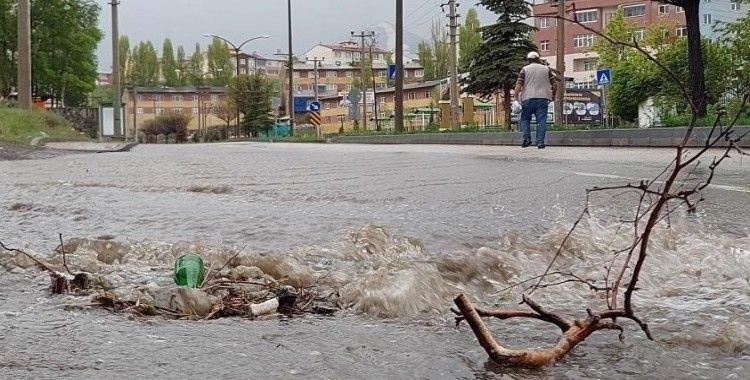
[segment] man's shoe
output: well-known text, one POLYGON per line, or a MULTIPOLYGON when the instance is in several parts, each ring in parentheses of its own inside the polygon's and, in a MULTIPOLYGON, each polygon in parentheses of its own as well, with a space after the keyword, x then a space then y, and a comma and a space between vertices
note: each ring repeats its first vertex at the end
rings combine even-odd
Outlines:
POLYGON ((544 145, 538 145, 538 147, 537 145, 538 149, 544 149, 547 147, 544 145))
POLYGON ((531 146, 531 142, 530 140, 526 140, 522 143, 521 147, 524 148, 531 146))

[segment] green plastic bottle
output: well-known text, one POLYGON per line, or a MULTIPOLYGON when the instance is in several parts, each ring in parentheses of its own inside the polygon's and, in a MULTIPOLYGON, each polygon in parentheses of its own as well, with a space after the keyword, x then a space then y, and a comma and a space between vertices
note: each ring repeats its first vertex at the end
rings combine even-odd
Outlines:
POLYGON ((187 253, 177 259, 175 263, 174 278, 175 283, 179 286, 193 288, 199 287, 204 281, 205 272, 204 263, 200 256, 194 253, 187 253))

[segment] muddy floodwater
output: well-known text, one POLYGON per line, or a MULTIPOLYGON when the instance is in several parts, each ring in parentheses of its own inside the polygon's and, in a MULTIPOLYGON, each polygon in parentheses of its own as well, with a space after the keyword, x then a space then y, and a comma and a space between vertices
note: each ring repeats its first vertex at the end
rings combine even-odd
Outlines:
MULTIPOLYGON (((71 258, 73 265, 108 276, 116 287, 168 285, 174 259, 185 250, 195 250, 210 263, 221 265, 236 249, 267 260, 264 271, 310 284, 317 282, 339 289, 350 297, 345 310, 333 316, 276 317, 264 320, 224 319, 205 322, 137 319, 99 309, 68 306, 87 303, 91 297, 49 296, 49 276, 18 257, 3 252, 0 259, 0 378, 264 378, 388 379, 685 378, 750 378, 750 162, 733 157, 720 170, 697 215, 678 212, 656 234, 635 301, 636 312, 649 322, 656 341, 648 341, 637 328, 627 323, 624 343, 614 333, 598 332, 559 364, 541 369, 500 368, 490 363, 467 326, 455 330, 449 309, 453 298, 464 291, 482 304, 517 307, 518 294, 503 289, 542 272, 581 209, 586 187, 626 183, 657 175, 671 159, 673 150, 556 148, 539 151, 511 147, 367 146, 239 143, 235 144, 138 146, 130 153, 69 155, 0 162, 0 239, 8 245, 28 250, 53 262, 59 232, 68 238, 117 246, 115 253, 71 258)), ((583 276, 600 279, 611 249, 628 242, 617 218, 635 207, 627 193, 594 198, 591 216, 584 221, 558 265, 583 276)), ((510 347, 539 346, 556 341, 555 326, 526 321, 492 321, 497 340, 510 347)), ((582 318, 587 307, 601 305, 594 294, 580 286, 566 285, 535 293, 537 302, 582 318)))

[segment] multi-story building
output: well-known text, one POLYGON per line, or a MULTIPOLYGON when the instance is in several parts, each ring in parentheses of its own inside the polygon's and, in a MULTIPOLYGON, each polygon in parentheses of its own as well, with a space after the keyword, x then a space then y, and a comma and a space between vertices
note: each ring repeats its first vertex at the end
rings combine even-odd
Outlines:
MULTIPOLYGON (((339 65, 333 64, 318 63, 318 93, 333 93, 350 91, 355 81, 361 81, 361 69, 358 65, 343 64, 339 65)), ((313 63, 306 63, 294 65, 294 79, 296 90, 302 92, 314 92, 315 88, 315 67, 313 63)), ((388 66, 384 63, 374 63, 371 72, 374 78, 375 88, 387 88, 390 82, 388 75, 388 66)), ((413 63, 404 64, 405 78, 405 83, 416 83, 424 81, 424 70, 419 64, 413 63)), ((373 78, 368 78, 371 83, 373 78)))
MULTIPOLYGON (((438 93, 441 86, 440 80, 419 83, 411 83, 404 86, 404 109, 407 114, 405 120, 407 125, 412 124, 421 128, 425 123, 426 118, 415 114, 416 110, 433 107, 436 115, 439 109, 439 100, 433 96, 438 93)), ((339 129, 350 130, 354 127, 349 117, 349 107, 344 94, 321 95, 320 100, 322 108, 321 113, 322 121, 321 132, 325 134, 331 134, 338 133, 339 129)), ((395 107, 395 88, 389 87, 376 90, 374 96, 377 100, 378 114, 382 124, 387 128, 391 128, 391 117, 395 107)), ((369 103, 368 107, 369 118, 368 129, 375 129, 375 124, 373 114, 375 104, 369 103)))
POLYGON ((126 122, 129 136, 133 136, 136 130, 140 130, 146 121, 153 120, 159 115, 167 113, 178 113, 190 115, 191 119, 188 129, 192 130, 219 125, 226 125, 225 121, 221 120, 216 114, 215 107, 226 99, 225 87, 182 87, 178 88, 156 87, 132 87, 125 90, 122 103, 126 104, 126 122))
MULTIPOLYGON (((361 58, 361 48, 357 42, 350 41, 346 41, 338 44, 318 44, 308 51, 305 55, 308 59, 316 58, 322 60, 322 64, 333 65, 346 65, 359 62, 361 58)), ((372 59, 374 63, 385 64, 386 60, 386 56, 389 52, 377 47, 366 47, 365 56, 369 57, 370 51, 372 51, 372 59)))
MULTIPOLYGON (((271 78, 279 78, 283 73, 285 61, 282 59, 272 59, 264 57, 255 52, 251 53, 246 53, 242 52, 239 54, 240 62, 240 74, 244 75, 248 75, 256 73, 262 73, 271 78)), ((235 54, 232 50, 232 57, 233 63, 236 58, 235 54)))
MULTIPOLYGON (((683 8, 650 0, 580 0, 575 3, 575 10, 567 13, 568 18, 575 18, 588 27, 600 32, 620 7, 623 10, 626 20, 637 27, 636 37, 643 37, 647 28, 652 25, 662 22, 670 26, 670 35, 677 37, 686 37, 687 33, 683 8)), ((592 51, 596 35, 577 24, 565 22, 565 52, 566 78, 573 78, 568 84, 571 87, 582 89, 595 87, 595 72, 597 68, 597 55, 592 51)), ((533 10, 537 30, 534 39, 541 56, 554 66, 557 54, 556 26, 559 21, 552 17, 557 14, 557 3, 549 0, 536 1, 533 10)), ((720 22, 730 22, 747 14, 747 9, 742 9, 744 5, 732 0, 702 0, 700 7, 702 35, 710 38, 718 36, 717 27, 720 22)))

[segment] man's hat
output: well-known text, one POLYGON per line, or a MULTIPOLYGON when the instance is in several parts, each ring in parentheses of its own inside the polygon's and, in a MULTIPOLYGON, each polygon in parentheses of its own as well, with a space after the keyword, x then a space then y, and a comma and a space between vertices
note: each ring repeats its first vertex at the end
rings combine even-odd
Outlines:
POLYGON ((537 52, 533 51, 531 52, 529 52, 527 56, 527 59, 536 59, 540 58, 540 56, 537 52))

